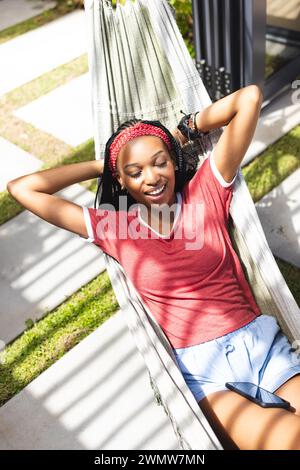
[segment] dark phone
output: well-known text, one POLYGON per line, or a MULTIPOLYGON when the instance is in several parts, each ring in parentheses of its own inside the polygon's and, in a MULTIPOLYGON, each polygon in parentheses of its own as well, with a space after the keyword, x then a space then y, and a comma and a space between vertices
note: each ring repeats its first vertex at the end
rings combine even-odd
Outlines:
POLYGON ((270 392, 252 383, 248 382, 226 382, 225 385, 227 388, 238 393, 248 399, 263 407, 275 407, 284 408, 289 410, 291 407, 289 402, 270 392))

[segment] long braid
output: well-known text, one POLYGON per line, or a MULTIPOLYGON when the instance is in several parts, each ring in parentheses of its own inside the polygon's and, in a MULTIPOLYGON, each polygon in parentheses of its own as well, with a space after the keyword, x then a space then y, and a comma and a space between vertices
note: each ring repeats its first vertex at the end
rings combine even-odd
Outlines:
POLYGON ((105 149, 103 175, 99 179, 97 191, 95 198, 94 207, 96 208, 97 201, 99 205, 106 204, 112 204, 116 210, 119 210, 119 196, 123 195, 127 195, 127 209, 136 202, 128 192, 126 189, 122 190, 120 185, 116 178, 113 177, 109 166, 110 150, 110 146, 116 137, 125 129, 133 126, 139 122, 153 125, 163 130, 170 140, 172 148, 171 156, 174 160, 178 168, 175 172, 175 192, 180 191, 186 182, 192 178, 197 168, 197 158, 194 156, 188 156, 184 155, 178 142, 167 128, 158 120, 143 120, 134 118, 121 124, 108 140, 105 149), (99 194, 100 188, 102 189, 100 197, 99 194))
POLYGON ((96 195, 94 205, 96 209, 97 200, 99 205, 108 203, 113 205, 117 211, 119 208, 119 196, 124 195, 128 195, 128 199, 131 199, 132 201, 130 205, 135 202, 132 197, 128 194, 126 190, 122 190, 119 183, 112 175, 109 164, 110 152, 110 146, 116 137, 125 129, 134 125, 141 121, 135 118, 125 122, 121 124, 118 128, 111 136, 106 143, 104 159, 104 163, 103 174, 99 181, 96 195), (100 198, 98 194, 101 188, 102 189, 100 198))

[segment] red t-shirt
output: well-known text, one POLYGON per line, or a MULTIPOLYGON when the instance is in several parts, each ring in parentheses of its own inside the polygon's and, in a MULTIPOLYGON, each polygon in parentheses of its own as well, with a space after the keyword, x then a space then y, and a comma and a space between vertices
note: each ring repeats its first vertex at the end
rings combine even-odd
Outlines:
POLYGON ((261 314, 245 277, 238 257, 232 246, 228 231, 229 210, 235 177, 230 183, 225 181, 215 165, 212 152, 207 157, 193 177, 176 196, 177 204, 172 231, 166 236, 161 236, 146 224, 141 217, 141 212, 113 211, 83 207, 84 214, 89 238, 84 240, 95 244, 118 261, 165 333, 173 348, 182 348, 202 343, 224 335, 245 325, 261 314))

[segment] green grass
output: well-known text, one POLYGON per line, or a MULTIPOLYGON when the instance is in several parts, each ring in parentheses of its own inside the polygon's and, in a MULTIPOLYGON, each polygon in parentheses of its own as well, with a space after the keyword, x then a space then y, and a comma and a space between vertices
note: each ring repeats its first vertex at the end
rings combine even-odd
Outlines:
POLYGON ((13 198, 11 196, 7 191, 2 191, 4 192, 0 192, 0 225, 1 225, 11 219, 18 214, 24 210, 24 207, 22 206, 13 198))
POLYGON ((1 354, 0 369, 0 407, 21 390, 83 339, 111 317, 118 307, 107 273, 104 272, 73 295, 41 320, 34 322, 33 327, 29 329, 7 346, 1 354))
POLYGON ((254 202, 256 202, 275 187, 288 176, 300 167, 300 125, 299 125, 268 147, 262 154, 257 157, 246 166, 242 168, 242 172, 254 202))

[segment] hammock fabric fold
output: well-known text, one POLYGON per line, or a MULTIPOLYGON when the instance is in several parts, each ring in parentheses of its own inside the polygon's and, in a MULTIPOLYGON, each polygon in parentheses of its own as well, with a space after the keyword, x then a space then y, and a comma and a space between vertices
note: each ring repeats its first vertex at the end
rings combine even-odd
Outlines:
MULTIPOLYGON (((106 141, 122 122, 135 117, 146 119, 158 119, 169 129, 175 128, 181 117, 180 110, 191 113, 209 106, 212 102, 186 47, 175 20, 174 11, 166 0, 130 0, 114 9, 108 0, 84 0, 88 28, 89 62, 92 96, 92 105, 96 158, 103 158, 106 141)), ((121 265, 113 258, 104 253, 107 270, 115 293, 137 347, 144 359, 157 403, 163 407, 178 439, 178 449, 191 450, 222 450, 223 447, 189 389, 177 364, 170 344, 166 336, 126 275, 121 265)), ((277 265, 264 234, 258 215, 240 168, 234 184, 234 190, 231 204, 229 233, 256 301, 262 312, 276 317, 284 333, 293 341, 300 336, 300 314, 299 309, 277 265)), ((202 139, 184 147, 184 151, 195 152, 198 156, 200 166, 203 160, 214 147, 223 132, 222 128, 212 131, 202 139)))

